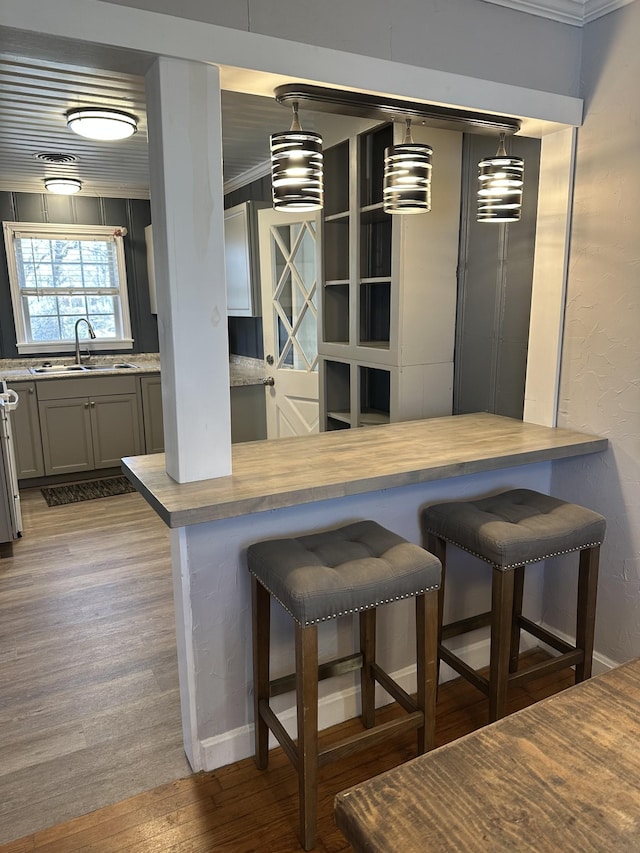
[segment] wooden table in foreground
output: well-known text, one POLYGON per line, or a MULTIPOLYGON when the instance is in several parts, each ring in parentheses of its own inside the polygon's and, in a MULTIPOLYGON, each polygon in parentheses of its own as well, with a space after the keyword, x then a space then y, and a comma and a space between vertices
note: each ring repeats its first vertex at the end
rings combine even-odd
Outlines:
POLYGON ((337 795, 335 803, 336 822, 356 851, 411 853, 461 851, 465 853, 534 851, 541 853, 637 853, 640 849, 640 658, 576 686, 337 795))

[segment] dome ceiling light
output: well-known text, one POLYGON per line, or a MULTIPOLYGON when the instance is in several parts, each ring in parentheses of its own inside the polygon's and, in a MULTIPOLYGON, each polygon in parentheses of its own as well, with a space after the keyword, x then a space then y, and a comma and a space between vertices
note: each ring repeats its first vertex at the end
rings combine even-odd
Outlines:
POLYGON ((44 180, 46 190, 54 194, 71 195, 79 192, 82 188, 82 184, 80 180, 73 178, 67 178, 60 177, 56 178, 48 178, 44 180))
POLYGON ((125 112, 109 108, 87 107, 73 109, 67 112, 66 117, 68 127, 79 135, 89 139, 104 141, 110 141, 128 138, 137 132, 137 117, 125 112))

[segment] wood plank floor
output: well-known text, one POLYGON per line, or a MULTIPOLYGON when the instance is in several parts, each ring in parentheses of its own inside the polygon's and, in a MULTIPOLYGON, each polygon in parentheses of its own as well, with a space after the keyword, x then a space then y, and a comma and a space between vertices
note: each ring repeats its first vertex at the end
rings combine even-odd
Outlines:
MULTIPOLYGON (((48 509, 38 489, 23 492, 26 537, 15 545, 13 557, 0 558, 0 853, 81 853, 209 853, 216 850, 231 853, 298 851, 296 775, 280 750, 273 751, 269 769, 261 774, 250 758, 211 773, 191 774, 182 752, 168 539, 165 527, 137 494, 48 509)), ((390 742, 373 755, 364 753, 322 769, 320 780, 318 852, 335 853, 350 850, 333 821, 332 803, 337 792, 414 756, 414 738, 408 736, 390 742)), ((488 702, 467 683, 457 680, 441 687, 438 701, 437 744, 444 744, 485 724, 488 702)), ((531 682, 510 695, 510 709, 515 710, 566 687, 572 680, 569 670, 531 682)), ((350 721, 323 734, 323 739, 334 740, 358 725, 350 721)), ((523 658, 523 665, 539 660, 539 652, 523 658)), ((394 713, 381 710, 380 720, 394 713)))
POLYGON ((14 544, 12 557, 5 546, 0 553, 0 842, 8 841, 191 773, 182 745, 168 530, 138 493, 48 508, 38 488, 21 491, 25 536, 14 544))

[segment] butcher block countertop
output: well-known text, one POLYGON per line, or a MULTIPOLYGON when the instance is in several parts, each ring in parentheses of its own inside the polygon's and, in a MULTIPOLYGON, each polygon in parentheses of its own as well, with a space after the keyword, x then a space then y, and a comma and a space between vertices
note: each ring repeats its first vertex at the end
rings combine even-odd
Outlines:
POLYGON ((487 413, 479 413, 320 433, 312 436, 236 444, 232 448, 232 475, 184 484, 177 483, 166 473, 164 453, 122 459, 122 470, 169 527, 174 528, 311 502, 528 464, 604 451, 608 445, 606 439, 565 429, 545 427, 487 413))

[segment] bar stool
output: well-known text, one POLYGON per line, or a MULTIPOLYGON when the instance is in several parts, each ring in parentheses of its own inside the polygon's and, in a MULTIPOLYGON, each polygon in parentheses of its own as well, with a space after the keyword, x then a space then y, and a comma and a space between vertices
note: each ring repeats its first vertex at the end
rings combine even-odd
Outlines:
POLYGON ((442 567, 436 557, 372 521, 362 521, 325 532, 299 537, 259 542, 248 547, 248 566, 252 576, 255 760, 259 770, 267 768, 269 729, 273 732, 298 774, 300 835, 303 847, 310 851, 316 844, 317 768, 367 746, 385 742, 389 736, 409 730, 417 730, 419 754, 433 747, 434 739, 437 668, 437 595, 442 567), (383 604, 410 597, 416 598, 416 636, 417 696, 414 701, 375 661, 376 608, 383 604), (360 668, 364 731, 318 750, 318 680, 360 668), (274 597, 295 620, 295 674, 269 681, 270 597, 274 597), (317 625, 322 622, 352 613, 359 613, 360 652, 348 657, 318 665, 317 625), (268 703, 270 697, 296 689, 298 736, 294 743, 268 703), (382 685, 408 714, 396 720, 375 726, 375 681, 382 685))
POLYGON ((426 507, 421 514, 428 549, 438 556, 442 564, 442 579, 439 594, 439 657, 489 697, 489 716, 491 723, 505 715, 508 684, 523 682, 544 672, 556 671, 575 664, 575 683, 591 677, 595 621, 599 549, 605 533, 606 521, 601 515, 586 508, 526 489, 517 489, 479 500, 443 503, 426 507), (526 565, 557 555, 580 551, 576 620, 576 646, 572 646, 522 615, 523 586, 526 565), (492 566, 492 600, 489 612, 443 625, 447 542, 465 550, 492 566), (491 625, 489 679, 482 676, 443 645, 443 641, 487 625, 491 625), (550 659, 521 672, 517 672, 521 629, 560 652, 550 659))

